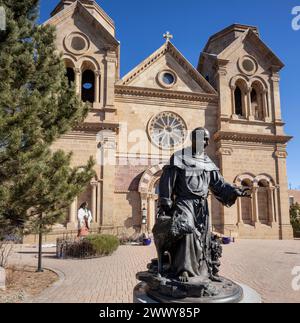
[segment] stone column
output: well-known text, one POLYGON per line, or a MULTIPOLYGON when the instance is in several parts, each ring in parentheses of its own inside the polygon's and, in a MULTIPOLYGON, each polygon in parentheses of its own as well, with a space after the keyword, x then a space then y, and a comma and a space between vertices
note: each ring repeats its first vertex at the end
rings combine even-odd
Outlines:
POLYGON ((71 205, 69 209, 69 222, 67 226, 68 229, 70 230, 74 230, 76 227, 77 221, 78 203, 78 198, 76 198, 71 205))
POLYGON ((114 211, 122 211, 120 210, 115 210, 114 206, 115 196, 114 192, 115 190, 115 179, 116 157, 116 132, 109 130, 103 130, 98 134, 97 138, 99 142, 98 162, 101 170, 101 177, 100 181, 102 182, 101 192, 98 193, 101 194, 100 204, 102 202, 100 215, 101 221, 101 225, 106 226, 114 226, 115 222, 114 217, 114 211))
POLYGON ((238 212, 238 224, 243 225, 244 223, 242 216, 242 198, 238 198, 237 202, 238 212))
POLYGON ((106 78, 105 87, 106 91, 105 106, 109 108, 113 108, 114 107, 114 103, 116 75, 116 53, 112 51, 108 50, 105 58, 106 66, 106 78))
POLYGON ((97 215, 97 182, 93 182, 91 183, 92 189, 92 211, 91 209, 94 224, 96 223, 97 215))
POLYGON ((95 71, 95 104, 98 105, 100 104, 100 86, 101 76, 101 72, 99 71, 95 71))
POLYGON ((102 208, 103 204, 102 195, 102 181, 98 181, 97 186, 97 206, 96 217, 96 221, 99 227, 100 226, 102 225, 102 220, 101 215, 102 217, 102 208))
POLYGON ((274 209, 275 211, 274 198, 274 193, 275 189, 274 187, 270 187, 268 188, 268 192, 269 210, 269 223, 272 227, 275 221, 275 214, 274 209))
POLYGON ((262 102, 263 106, 264 116, 265 121, 269 121, 269 113, 267 97, 268 92, 265 88, 262 93, 262 102))
POLYGON ((231 115, 232 110, 231 105, 230 89, 228 85, 227 72, 227 64, 230 62, 227 60, 221 60, 221 59, 216 62, 216 66, 215 67, 217 72, 218 78, 219 95, 220 109, 220 113, 221 117, 230 117, 231 115))
MULTIPOLYGON (((237 225, 238 219, 238 213, 237 206, 233 204, 232 208, 228 208, 220 205, 221 210, 220 214, 221 218, 220 225, 223 225, 223 234, 227 236, 236 237, 238 236, 238 229, 237 225)), ((232 165, 232 159, 234 158, 233 154, 233 150, 230 148, 219 147, 218 154, 220 160, 220 164, 221 172, 227 181, 233 180, 232 175, 232 171, 229 165, 232 165)))
POLYGON ((279 207, 278 220, 280 228, 280 239, 293 239, 293 232, 290 221, 289 208, 288 188, 286 160, 287 154, 285 146, 278 145, 277 151, 275 153, 277 166, 277 181, 279 185, 278 195, 279 207))
POLYGON ((274 213, 275 219, 275 221, 278 225, 278 213, 279 215, 278 206, 278 187, 275 187, 274 194, 274 207, 275 215, 274 213))
POLYGON ((252 110, 251 95, 252 88, 250 87, 248 87, 246 92, 247 102, 247 110, 246 108, 247 113, 246 118, 247 116, 249 120, 254 120, 254 115, 252 110))
POLYGON ((259 223, 259 217, 258 200, 258 188, 257 184, 253 186, 253 193, 252 210, 252 217, 254 225, 257 226, 259 223))
POLYGON ((235 85, 231 85, 231 92, 232 108, 232 117, 236 117, 235 102, 235 93, 236 87, 235 85))
POLYGON ((281 121, 282 117, 281 114, 280 89, 279 82, 280 84, 280 78, 278 69, 274 69, 272 75, 271 80, 273 96, 273 100, 274 112, 275 113, 274 117, 275 121, 281 121))
POLYGON ((81 89, 82 83, 81 76, 82 72, 81 74, 81 69, 77 68, 75 68, 75 80, 76 92, 81 98, 81 89))

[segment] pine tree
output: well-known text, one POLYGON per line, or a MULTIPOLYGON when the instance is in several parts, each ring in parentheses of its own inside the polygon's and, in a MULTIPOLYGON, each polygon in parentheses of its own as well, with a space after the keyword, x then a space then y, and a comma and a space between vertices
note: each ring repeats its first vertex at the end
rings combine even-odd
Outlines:
POLYGON ((6 234, 18 228, 29 233, 36 229, 46 230, 50 226, 57 222, 78 194, 84 190, 94 175, 93 167, 94 163, 92 159, 83 168, 71 168, 70 164, 72 156, 61 151, 53 152, 50 147, 59 138, 84 120, 88 112, 88 106, 82 103, 76 94, 75 85, 69 86, 62 57, 56 52, 55 41, 55 29, 49 26, 39 26, 36 22, 38 15, 39 0, 0 0, 0 5, 5 8, 7 25, 5 31, 0 31, 0 226, 2 234, 6 234))
POLYGON ((290 207, 290 213, 291 223, 293 227, 294 233, 297 237, 299 235, 300 231, 300 205, 297 203, 290 207))

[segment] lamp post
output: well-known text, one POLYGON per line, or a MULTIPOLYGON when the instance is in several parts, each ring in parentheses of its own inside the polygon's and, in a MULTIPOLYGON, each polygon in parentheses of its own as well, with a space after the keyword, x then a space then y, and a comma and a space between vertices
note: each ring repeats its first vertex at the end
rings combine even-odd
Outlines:
POLYGON ((43 231, 42 233, 43 227, 43 222, 42 224, 43 219, 43 215, 41 214, 40 214, 39 219, 39 233, 38 252, 38 266, 37 271, 38 273, 42 273, 43 272, 42 263, 42 251, 43 245, 42 247, 43 241, 43 231))
POLYGON ((146 233, 147 221, 147 208, 146 210, 145 205, 142 210, 142 232, 145 233, 146 233))
POLYGON ((147 224, 147 208, 146 210, 145 205, 142 210, 142 224, 145 224, 143 225, 147 224))

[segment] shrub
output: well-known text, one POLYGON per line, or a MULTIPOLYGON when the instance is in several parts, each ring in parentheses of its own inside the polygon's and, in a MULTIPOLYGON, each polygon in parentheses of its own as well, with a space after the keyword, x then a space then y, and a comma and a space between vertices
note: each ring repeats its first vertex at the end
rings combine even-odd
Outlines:
POLYGON ((290 211, 291 223, 293 227, 294 232, 294 236, 296 237, 300 235, 300 222, 299 218, 300 210, 300 206, 297 202, 295 205, 291 206, 290 211))
POLYGON ((97 256, 101 256, 105 255, 106 256, 110 255, 117 250, 120 244, 119 240, 117 237, 109 235, 91 235, 84 239, 92 246, 93 251, 97 256))
POLYGON ((80 259, 95 257, 109 256, 118 249, 120 243, 118 238, 114 236, 108 235, 92 235, 80 240, 75 241, 65 240, 58 240, 57 245, 57 257, 66 259, 67 258, 82 258, 80 259))

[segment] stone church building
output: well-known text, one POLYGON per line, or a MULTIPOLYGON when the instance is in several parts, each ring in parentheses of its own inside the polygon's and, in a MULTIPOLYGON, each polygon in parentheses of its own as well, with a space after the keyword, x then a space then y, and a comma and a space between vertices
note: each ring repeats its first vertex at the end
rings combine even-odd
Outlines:
POLYGON ((75 82, 77 90, 83 101, 91 103, 92 107, 86 121, 79 127, 58 141, 53 148, 73 152, 73 166, 83 166, 92 155, 97 162, 95 168, 97 175, 86 190, 70 207, 66 232, 77 229, 77 211, 82 201, 88 201, 93 215, 95 230, 132 234, 139 232, 144 223, 150 231, 155 222, 158 194, 158 184, 162 169, 173 152, 189 145, 189 132, 200 126, 208 128, 212 136, 208 153, 219 167, 226 180, 239 186, 244 185, 252 188, 252 199, 240 199, 234 207, 226 208, 219 204, 213 196, 209 197, 212 226, 215 232, 242 238, 288 239, 292 237, 289 215, 289 202, 286 167, 287 144, 291 138, 285 134, 280 102, 279 72, 285 66, 262 40, 257 27, 235 24, 211 36, 200 55, 198 67, 193 67, 172 43, 170 34, 166 32, 164 44, 125 76, 120 77, 120 43, 116 38, 116 29, 113 21, 94 0, 61 0, 53 12, 51 17, 45 24, 55 26, 57 30, 57 48, 63 55, 69 80, 75 82))

